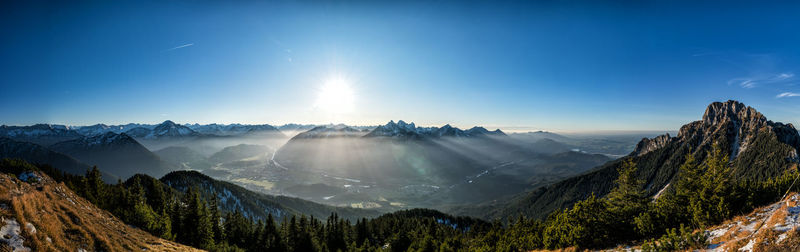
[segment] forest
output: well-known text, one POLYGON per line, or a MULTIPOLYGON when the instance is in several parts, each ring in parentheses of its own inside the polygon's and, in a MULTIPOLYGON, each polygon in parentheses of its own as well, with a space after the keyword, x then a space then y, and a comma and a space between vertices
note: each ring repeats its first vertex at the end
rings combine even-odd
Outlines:
POLYGON ((37 169, 60 181, 99 207, 107 210, 125 222, 159 237, 199 248, 215 251, 516 251, 567 248, 592 249, 641 244, 644 251, 663 251, 704 248, 707 240, 703 233, 695 231, 780 199, 796 181, 799 172, 791 169, 779 177, 762 180, 734 179, 728 156, 715 146, 707 155, 706 162, 698 163, 693 155, 688 155, 672 185, 655 199, 646 196, 643 182, 635 178, 636 164, 628 158, 619 169, 614 188, 605 196, 592 195, 569 208, 553 212, 544 219, 527 218, 521 215, 507 219, 498 219, 490 222, 468 217, 456 217, 433 210, 423 209, 402 210, 372 219, 361 219, 353 223, 333 213, 325 220, 303 215, 268 216, 265 220, 249 217, 239 212, 222 212, 215 197, 205 197, 193 187, 182 193, 152 177, 139 175, 112 185, 103 182, 100 171, 95 167, 82 176, 66 174, 46 165, 32 166, 18 160, 3 159, 1 171, 16 174, 25 169, 37 169))

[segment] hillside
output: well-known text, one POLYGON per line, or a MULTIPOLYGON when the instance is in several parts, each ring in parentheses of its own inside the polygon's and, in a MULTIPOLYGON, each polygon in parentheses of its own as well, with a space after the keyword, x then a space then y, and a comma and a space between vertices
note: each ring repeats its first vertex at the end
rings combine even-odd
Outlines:
POLYGON ((4 160, 0 168, 0 214, 3 222, 2 232, 3 251, 10 249, 17 251, 75 251, 76 249, 86 251, 114 251, 137 250, 170 251, 196 251, 196 249, 155 237, 139 229, 127 225, 106 211, 100 209, 77 195, 62 183, 57 183, 45 174, 33 171, 35 168, 19 163, 10 163, 4 160))
POLYGON ((119 177, 125 179, 137 173, 145 173, 152 176, 162 176, 170 171, 175 169, 176 167, 162 160, 131 137, 124 133, 118 134, 112 132, 108 132, 104 134, 56 143, 49 148, 52 150, 69 155, 85 163, 98 166, 105 172, 119 177))
POLYGON ((171 163, 183 169, 189 169, 204 170, 209 168, 214 164, 208 160, 208 158, 198 152, 191 149, 191 148, 180 146, 171 146, 152 152, 157 155, 163 160, 171 163))
POLYGON ((31 163, 35 163, 48 164, 68 173, 75 174, 83 174, 91 167, 69 156, 56 152, 50 150, 37 144, 17 141, 7 138, 0 137, 0 158, 17 158, 25 160, 31 163))
MULTIPOLYGON (((769 121, 766 117, 754 109, 736 101, 714 102, 708 106, 701 120, 684 125, 675 138, 668 134, 649 139, 643 139, 632 153, 626 156, 639 165, 635 177, 644 181, 644 189, 647 195, 653 195, 665 189, 675 179, 680 165, 684 163, 687 154, 695 155, 699 163, 703 163, 712 145, 718 144, 722 151, 730 155, 733 174, 736 179, 761 181, 780 175, 794 163, 798 162, 798 148, 800 148, 800 137, 797 131, 792 125, 769 121)), ((543 218, 552 211, 568 207, 580 200, 586 199, 593 193, 598 196, 603 196, 611 190, 614 180, 618 175, 617 171, 626 158, 622 158, 593 169, 588 172, 518 196, 502 205, 486 205, 464 209, 458 214, 468 214, 489 219, 513 216, 519 214, 539 218, 543 218)))
POLYGON ((302 214, 322 218, 329 216, 333 211, 343 218, 354 220, 366 217, 374 217, 380 214, 376 211, 351 208, 334 207, 296 198, 281 196, 267 195, 250 191, 232 183, 213 179, 196 171, 174 171, 159 179, 164 183, 177 190, 184 192, 190 187, 198 189, 204 197, 209 198, 213 195, 218 199, 220 208, 224 211, 233 212, 238 211, 247 217, 265 220, 268 214, 280 217, 302 214))

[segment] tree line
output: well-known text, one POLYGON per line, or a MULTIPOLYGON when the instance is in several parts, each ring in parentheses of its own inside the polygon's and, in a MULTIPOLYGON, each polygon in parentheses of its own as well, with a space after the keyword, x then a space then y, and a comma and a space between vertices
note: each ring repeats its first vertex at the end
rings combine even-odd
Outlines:
POLYGON ((256 219, 239 212, 221 212, 216 197, 204 198, 195 187, 181 193, 151 176, 139 175, 113 185, 104 183, 96 166, 83 176, 66 174, 47 166, 41 166, 42 170, 97 206, 110 212, 126 223, 140 228, 156 236, 199 248, 217 251, 518 251, 575 247, 581 249, 607 248, 622 245, 642 244, 645 251, 665 251, 704 248, 707 242, 704 234, 695 230, 717 224, 736 215, 751 211, 755 208, 778 200, 799 175, 797 170, 788 170, 780 176, 764 180, 733 179, 729 158, 716 144, 705 156, 705 162, 699 163, 695 156, 688 153, 674 181, 654 199, 645 194, 643 181, 636 179, 637 165, 629 158, 619 167, 613 190, 602 197, 593 194, 569 208, 554 212, 543 220, 526 218, 521 215, 509 220, 496 220, 490 223, 475 218, 451 216, 434 210, 416 209, 395 212, 372 219, 361 219, 353 223, 333 213, 325 220, 303 215, 279 216, 268 215, 266 219, 256 219))

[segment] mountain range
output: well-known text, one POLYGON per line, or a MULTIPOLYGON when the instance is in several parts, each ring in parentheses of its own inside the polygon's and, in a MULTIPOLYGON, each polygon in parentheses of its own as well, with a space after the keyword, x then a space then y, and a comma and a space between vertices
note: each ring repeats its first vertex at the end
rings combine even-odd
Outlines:
MULTIPOLYGON (((135 124, 109 126, 100 124, 81 127, 40 124, 29 126, 0 126, 0 157, 22 159, 50 171, 53 178, 68 180, 78 193, 89 195, 91 202, 104 202, 91 193, 94 187, 89 181, 90 175, 112 183, 120 178, 126 182, 120 185, 105 185, 113 192, 125 192, 119 195, 97 194, 138 206, 132 215, 118 216, 127 221, 143 217, 173 218, 183 225, 190 225, 180 209, 196 209, 207 216, 212 210, 191 207, 201 201, 192 197, 197 194, 231 218, 265 221, 270 217, 287 219, 297 215, 338 218, 365 223, 361 218, 396 218, 411 213, 452 218, 428 209, 382 215, 404 209, 422 207, 491 220, 521 216, 542 220, 555 212, 565 216, 573 212, 560 210, 585 207, 594 199, 604 199, 619 183, 621 169, 629 160, 637 166, 630 176, 640 184, 645 197, 655 198, 672 193, 681 178, 680 167, 690 154, 701 164, 709 160, 708 152, 716 148, 729 157, 730 180, 768 183, 797 169, 800 158, 800 135, 793 125, 770 121, 755 109, 736 101, 710 103, 700 120, 688 123, 678 131, 631 140, 642 135, 590 137, 543 132, 507 133, 476 126, 465 130, 447 125, 440 127, 422 127, 400 120, 377 126, 319 125, 285 125, 286 135, 279 128, 268 125, 177 124, 169 120, 157 125, 135 124), (153 208, 140 208, 147 201, 153 208), (99 171, 86 172, 96 165, 99 171)), ((23 186, 29 194, 40 187, 39 198, 70 194, 50 183, 46 174, 14 171, 0 173, 5 186, 23 186)), ((90 216, 81 216, 92 223, 113 220, 96 214, 88 200, 59 198, 59 204, 78 204, 94 213, 90 216)), ((177 245, 145 235, 138 238, 161 244, 177 245)), ((52 208, 56 215, 69 214, 71 208, 52 208)), ((17 160, 3 160, 3 165, 18 164, 17 160)), ((75 225, 68 215, 62 225, 75 225)), ((154 230, 159 225, 143 226, 139 228, 154 230)), ((773 215, 782 216, 778 211, 764 210, 773 215)), ((119 206, 102 205, 122 212, 119 206)), ((93 237, 92 244, 104 244, 93 237)), ((543 222, 551 226, 554 220, 548 219, 543 222)), ((449 225, 442 218, 438 224, 449 225)))
POLYGON ((482 127, 474 127, 467 130, 463 130, 453 127, 448 124, 441 127, 416 127, 414 123, 407 123, 400 119, 397 123, 391 121, 384 125, 377 127, 364 137, 387 137, 410 138, 435 137, 466 137, 489 136, 503 136, 506 134, 498 129, 494 131, 489 131, 482 127))
POLYGON ((605 156, 574 152, 566 148, 535 148, 531 145, 512 138, 499 130, 490 131, 478 126, 465 130, 447 125, 440 127, 419 127, 401 120, 397 122, 392 121, 368 131, 359 130, 344 126, 320 126, 299 134, 292 138, 277 151, 273 160, 281 167, 288 169, 293 179, 279 181, 278 186, 287 190, 289 194, 297 193, 322 202, 340 204, 350 201, 365 201, 377 206, 396 205, 410 205, 436 208, 459 202, 479 202, 520 192, 582 172, 611 160, 605 156), (309 190, 312 183, 341 188, 346 187, 346 192, 334 193, 330 190, 309 190), (311 194, 312 191, 318 191, 317 195, 311 194))

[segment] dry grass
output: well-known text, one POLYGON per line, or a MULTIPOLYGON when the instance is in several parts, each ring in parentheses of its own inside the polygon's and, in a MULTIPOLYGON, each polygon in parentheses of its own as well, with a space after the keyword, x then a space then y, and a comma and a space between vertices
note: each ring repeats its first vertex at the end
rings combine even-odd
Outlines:
POLYGON ((787 236, 782 242, 778 243, 773 243, 769 244, 759 247, 757 251, 776 251, 780 252, 787 251, 800 251, 800 234, 796 231, 790 231, 785 233, 787 236))
POLYGON ((196 249, 155 237, 141 230, 128 226, 109 213, 96 207, 86 200, 78 196, 63 184, 57 184, 42 174, 42 181, 31 184, 20 181, 6 174, 0 174, 0 205, 6 204, 7 209, 0 208, 0 215, 4 218, 14 218, 22 227, 22 235, 25 239, 24 245, 35 251, 74 251, 80 247, 89 251, 121 251, 142 250, 165 251, 192 251, 196 249), (26 223, 31 223, 37 231, 31 233, 26 227, 26 223))
POLYGON ((776 226, 777 225, 785 223, 785 219, 788 215, 788 207, 786 203, 782 203, 780 208, 775 211, 764 224, 763 228, 771 228, 776 226))
POLYGON ((793 246, 787 244, 789 238, 778 241, 778 237, 782 235, 790 235, 797 236, 794 231, 783 232, 776 230, 776 226, 784 225, 789 214, 789 208, 797 206, 800 200, 792 194, 785 200, 779 203, 774 204, 756 209, 750 214, 736 217, 720 225, 707 229, 710 230, 716 230, 727 227, 727 231, 722 235, 710 241, 713 244, 721 244, 719 249, 723 251, 735 251, 748 244, 751 240, 754 241, 753 251, 771 251, 782 247, 788 247, 793 248, 793 246), (754 233, 746 228, 753 228, 756 232, 754 233))

